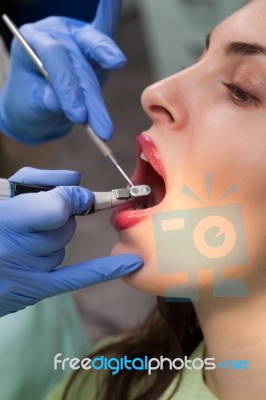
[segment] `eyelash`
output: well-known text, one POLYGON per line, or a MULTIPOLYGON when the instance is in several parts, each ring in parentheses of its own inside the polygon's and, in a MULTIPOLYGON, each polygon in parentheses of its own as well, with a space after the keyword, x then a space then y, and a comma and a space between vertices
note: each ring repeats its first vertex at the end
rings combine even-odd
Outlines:
POLYGON ((228 99, 237 105, 241 106, 242 105, 253 105, 257 106, 259 102, 259 100, 255 97, 238 86, 232 83, 230 83, 222 82, 222 83, 228 90, 228 99))

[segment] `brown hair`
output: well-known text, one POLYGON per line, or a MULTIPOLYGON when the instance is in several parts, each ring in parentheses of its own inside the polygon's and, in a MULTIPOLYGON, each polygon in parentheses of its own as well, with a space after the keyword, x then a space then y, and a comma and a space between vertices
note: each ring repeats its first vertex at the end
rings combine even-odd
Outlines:
MULTIPOLYGON (((123 336, 121 340, 114 342, 103 347, 94 353, 89 355, 91 359, 98 354, 108 356, 112 355, 119 358, 125 355, 130 359, 137 357, 142 358, 146 356, 160 358, 160 356, 168 357, 171 359, 188 356, 193 352, 202 339, 202 334, 195 311, 191 302, 167 302, 163 297, 157 297, 157 307, 150 314, 145 323, 123 336)), ((132 386, 138 384, 139 390, 134 400, 152 400, 160 398, 177 374, 177 370, 158 370, 153 371, 152 375, 147 377, 147 370, 137 371, 124 370, 116 375, 112 375, 111 371, 105 371, 105 385, 98 385, 97 394, 94 400, 124 400, 129 398, 129 394, 132 386)), ((76 377, 80 370, 76 370, 73 374, 66 387, 63 395, 62 400, 67 400, 70 389, 75 381, 76 377)), ((87 389, 85 384, 79 388, 79 391, 87 389)))

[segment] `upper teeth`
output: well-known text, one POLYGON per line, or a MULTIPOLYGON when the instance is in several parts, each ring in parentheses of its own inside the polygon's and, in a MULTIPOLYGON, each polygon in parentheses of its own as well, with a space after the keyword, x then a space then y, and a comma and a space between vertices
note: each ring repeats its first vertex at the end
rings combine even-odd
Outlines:
POLYGON ((143 151, 140 155, 140 158, 145 161, 148 162, 148 160, 143 153, 143 151))

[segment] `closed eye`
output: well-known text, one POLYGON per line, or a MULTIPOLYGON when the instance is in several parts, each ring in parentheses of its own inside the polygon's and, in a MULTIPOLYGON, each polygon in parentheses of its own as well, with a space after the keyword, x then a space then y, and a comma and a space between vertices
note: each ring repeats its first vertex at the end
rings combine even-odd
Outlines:
POLYGON ((238 106, 245 105, 253 105, 258 106, 259 100, 259 99, 254 96, 234 83, 230 83, 222 82, 223 85, 227 88, 228 92, 228 98, 235 104, 240 105, 238 106))

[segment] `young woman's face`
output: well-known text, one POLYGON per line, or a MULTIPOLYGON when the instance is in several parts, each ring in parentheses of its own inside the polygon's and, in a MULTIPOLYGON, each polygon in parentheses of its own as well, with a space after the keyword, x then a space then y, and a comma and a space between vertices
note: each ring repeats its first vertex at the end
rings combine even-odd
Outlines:
POLYGON ((201 289, 212 292, 213 283, 219 284, 223 277, 239 279, 252 289, 252 282, 259 283, 264 272, 266 253, 266 4, 264 0, 255 0, 215 28, 207 41, 206 50, 195 65, 147 88, 143 93, 142 102, 144 109, 152 121, 151 128, 137 137, 138 164, 133 180, 136 184, 150 184, 153 194, 148 205, 146 200, 133 206, 146 209, 120 209, 115 211, 112 219, 120 238, 113 250, 113 254, 129 252, 139 254, 145 261, 144 267, 125 278, 126 282, 142 290, 161 295, 167 295, 174 286, 176 296, 186 296, 186 290, 194 290, 199 283, 201 289), (139 158, 142 152, 149 162, 139 158), (217 227, 222 229, 217 235, 217 227))

